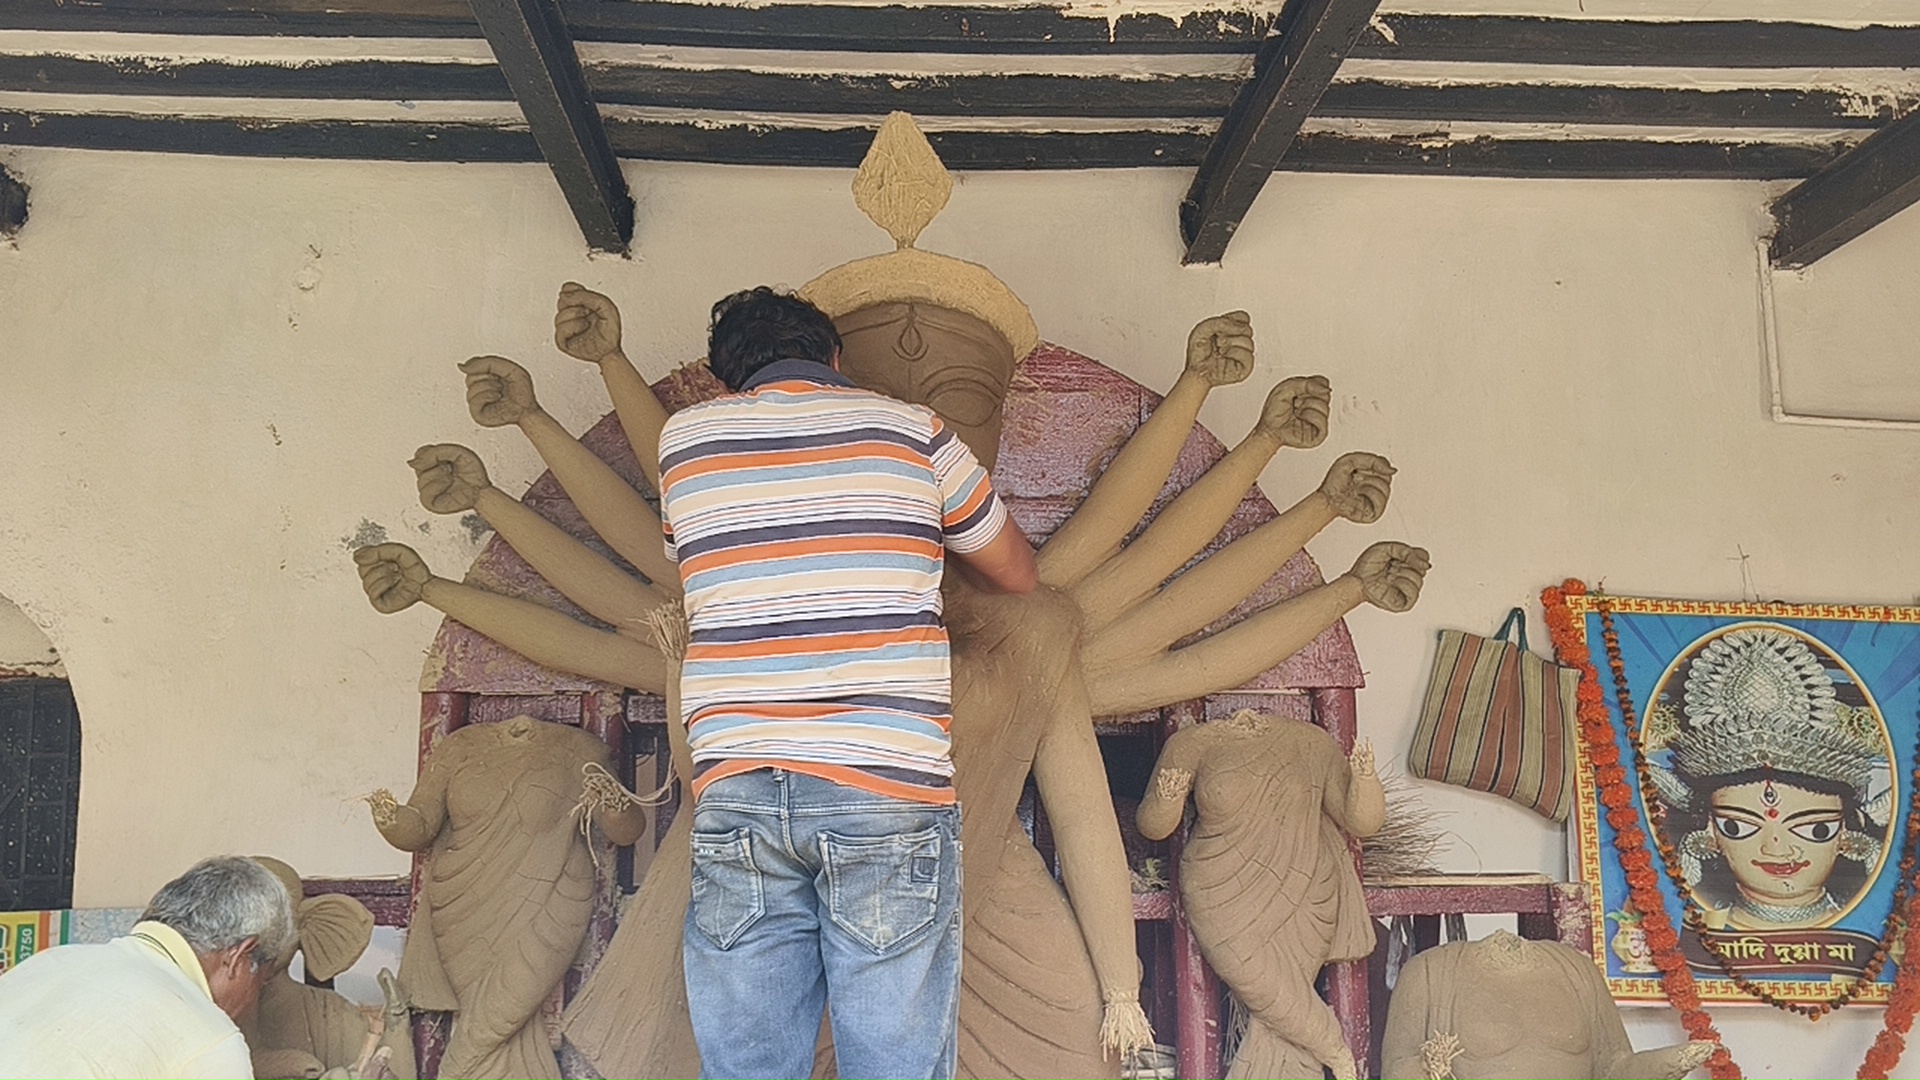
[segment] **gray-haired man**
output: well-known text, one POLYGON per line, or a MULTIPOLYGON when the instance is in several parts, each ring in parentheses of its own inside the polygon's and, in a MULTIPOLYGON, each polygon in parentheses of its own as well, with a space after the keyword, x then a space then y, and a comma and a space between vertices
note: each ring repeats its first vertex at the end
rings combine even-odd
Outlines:
POLYGON ((130 935, 105 944, 64 946, 34 955, 0 979, 0 1077, 177 1077, 252 1078, 249 1049, 232 1019, 249 1009, 294 942, 293 907, 284 885, 259 863, 240 857, 215 857, 199 863, 157 892, 130 935))

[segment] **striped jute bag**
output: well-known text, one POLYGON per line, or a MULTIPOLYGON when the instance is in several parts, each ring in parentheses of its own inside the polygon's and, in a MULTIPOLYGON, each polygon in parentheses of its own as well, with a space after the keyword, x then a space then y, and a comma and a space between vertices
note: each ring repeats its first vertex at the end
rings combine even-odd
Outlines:
POLYGON ((1493 639, 1457 630, 1441 631, 1438 653, 1407 762, 1411 775, 1502 795, 1556 822, 1565 821, 1574 799, 1575 715, 1579 671, 1554 664, 1528 651, 1524 610, 1515 607, 1493 639), (1517 626, 1518 643, 1509 640, 1517 626))

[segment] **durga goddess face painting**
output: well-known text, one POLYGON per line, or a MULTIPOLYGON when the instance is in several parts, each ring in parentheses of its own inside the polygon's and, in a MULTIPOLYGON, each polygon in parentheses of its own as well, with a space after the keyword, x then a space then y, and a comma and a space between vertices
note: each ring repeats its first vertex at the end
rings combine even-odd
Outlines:
POLYGON ((1886 722, 1867 687, 1840 656, 1817 639, 1781 623, 1746 622, 1718 628, 1684 648, 1667 668, 1646 711, 1641 733, 1655 799, 1664 813, 1654 819, 1669 849, 1678 852, 1681 875, 1711 930, 1753 931, 1816 929, 1835 925, 1868 893, 1883 864, 1892 839, 1894 792, 1893 750, 1886 722))

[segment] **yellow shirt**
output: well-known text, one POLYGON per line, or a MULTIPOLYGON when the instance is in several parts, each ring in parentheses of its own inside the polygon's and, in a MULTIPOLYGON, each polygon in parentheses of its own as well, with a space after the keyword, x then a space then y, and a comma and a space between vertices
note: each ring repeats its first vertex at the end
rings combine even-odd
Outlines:
POLYGON ((61 946, 36 954, 0 977, 0 1078, 54 1077, 119 1078, 195 1077, 252 1080, 249 1051, 240 1031, 216 1005, 196 954, 180 934, 161 923, 141 922, 126 936, 105 944, 61 946))

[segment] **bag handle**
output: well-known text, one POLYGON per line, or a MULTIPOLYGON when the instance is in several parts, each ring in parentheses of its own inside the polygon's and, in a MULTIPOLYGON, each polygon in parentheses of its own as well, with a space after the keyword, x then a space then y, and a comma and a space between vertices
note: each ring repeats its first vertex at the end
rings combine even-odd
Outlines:
POLYGON ((1525 610, 1520 607, 1513 607, 1494 639, 1501 641, 1511 641, 1510 635, 1518 625, 1518 645, 1522 652, 1529 652, 1525 610))

